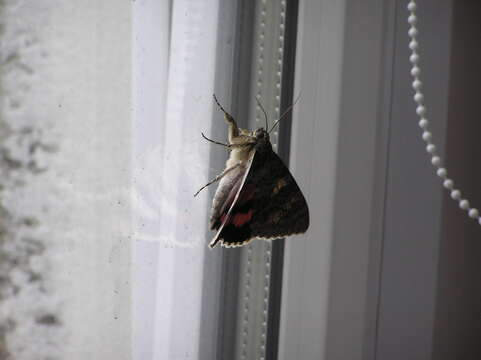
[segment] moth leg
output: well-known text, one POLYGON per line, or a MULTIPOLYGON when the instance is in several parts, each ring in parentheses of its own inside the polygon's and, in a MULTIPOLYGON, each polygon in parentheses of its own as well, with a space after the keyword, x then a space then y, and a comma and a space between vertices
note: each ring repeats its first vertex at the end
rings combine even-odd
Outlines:
POLYGON ((231 145, 219 142, 216 141, 208 138, 202 133, 201 132, 202 137, 206 140, 215 144, 224 146, 225 147, 231 147, 231 145))
POLYGON ((223 147, 232 148, 237 148, 247 146, 255 145, 255 142, 250 142, 238 144, 227 144, 219 142, 216 141, 208 138, 202 133, 201 132, 202 137, 206 140, 215 144, 225 146, 223 147))
POLYGON ((214 178, 205 185, 198 190, 194 195, 194 197, 198 195, 203 189, 216 182, 223 178, 223 177, 231 171, 240 166, 240 163, 236 163, 238 164, 232 166, 232 167, 226 169, 221 173, 214 178))
POLYGON ((216 103, 219 108, 224 114, 224 118, 226 122, 228 125, 228 138, 230 143, 232 143, 234 138, 238 136, 239 136, 239 129, 234 119, 222 106, 214 94, 213 97, 216 103))

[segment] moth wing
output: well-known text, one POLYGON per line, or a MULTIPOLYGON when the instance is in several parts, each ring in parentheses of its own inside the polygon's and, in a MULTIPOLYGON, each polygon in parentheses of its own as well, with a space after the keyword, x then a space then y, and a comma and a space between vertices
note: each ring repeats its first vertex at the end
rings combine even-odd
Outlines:
POLYGON ((214 238, 208 246, 213 247, 220 241, 222 246, 230 247, 246 245, 255 238, 274 239, 305 232, 309 226, 309 210, 305 199, 295 180, 281 160, 269 147, 260 151, 255 151, 248 169, 231 205, 222 222, 214 238))
POLYGON ((251 165, 251 161, 255 151, 253 151, 249 158, 246 166, 240 166, 234 169, 221 179, 214 196, 211 212, 210 223, 210 229, 217 231, 220 227, 225 219, 243 183, 251 165))

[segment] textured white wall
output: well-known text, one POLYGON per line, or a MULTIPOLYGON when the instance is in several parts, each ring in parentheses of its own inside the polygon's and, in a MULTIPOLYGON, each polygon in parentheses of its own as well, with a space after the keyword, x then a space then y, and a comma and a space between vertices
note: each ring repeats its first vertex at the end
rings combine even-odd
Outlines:
POLYGON ((130 181, 130 33, 131 29, 130 3, 113 0, 93 1, 46 1, 8 0, 0 4, 1 51, 0 168, 0 247, 1 265, 0 340, 1 358, 24 359, 130 359, 130 247, 128 235, 130 231, 130 208, 127 193, 130 181))

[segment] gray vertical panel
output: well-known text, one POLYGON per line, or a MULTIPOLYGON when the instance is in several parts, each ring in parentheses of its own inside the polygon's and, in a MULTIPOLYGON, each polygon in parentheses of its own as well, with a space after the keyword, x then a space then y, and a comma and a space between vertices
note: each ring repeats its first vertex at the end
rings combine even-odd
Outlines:
MULTIPOLYGON (((481 359, 481 344, 480 340, 481 328, 481 282, 479 278, 481 271, 481 228, 475 221, 468 218, 465 211, 460 210, 457 203, 450 199, 445 192, 443 206, 443 231, 439 257, 439 265, 436 316, 434 339, 433 358, 437 360, 464 359, 481 359)), ((473 206, 479 209, 481 205, 481 169, 480 165, 481 145, 479 138, 481 131, 481 124, 479 116, 479 98, 481 91, 481 48, 480 44, 481 28, 481 5, 479 1, 460 0, 455 2, 453 8, 448 131, 446 141, 446 159, 449 176, 453 178, 456 185, 473 206)))
POLYGON ((374 359, 376 353, 377 321, 379 302, 380 277, 381 269, 383 233, 384 229, 384 213, 387 182, 387 166, 389 155, 389 132, 392 95, 393 81, 393 65, 395 58, 394 44, 396 15, 396 0, 385 1, 383 33, 383 46, 382 75, 379 97, 380 104, 379 111, 379 121, 376 147, 373 196, 372 200, 371 237, 371 245, 369 257, 366 305, 365 338, 363 349, 363 359, 368 360, 374 359))
POLYGON ((302 98, 295 108, 293 114, 290 162, 292 171, 310 206, 311 223, 309 231, 305 235, 290 239, 285 242, 285 248, 280 332, 279 337, 279 359, 285 360, 298 359, 328 359, 325 355, 327 308, 332 237, 333 208, 340 99, 345 13, 345 2, 337 0, 315 1, 317 0, 299 2, 298 32, 296 56, 296 93, 302 89, 302 98))
MULTIPOLYGON (((397 9, 394 71, 386 203, 385 237, 383 247, 382 274, 380 290, 377 355, 377 360, 426 360, 431 358, 438 257, 440 234, 442 189, 425 152, 425 144, 421 139, 412 97, 407 30, 407 1, 398 1, 397 9)), ((424 84, 425 99, 428 109, 428 118, 432 120, 434 140, 443 156, 444 138, 447 114, 448 76, 449 65, 451 1, 427 0, 418 4, 422 77, 424 84)))
POLYGON ((371 229, 372 224, 378 218, 382 219, 386 155, 386 125, 384 119, 386 112, 382 105, 389 102, 390 82, 383 82, 383 75, 390 77, 392 56, 388 53, 387 71, 384 71, 384 44, 388 39, 392 43, 392 33, 394 1, 376 0, 346 2, 346 21, 341 104, 335 198, 334 235, 330 281, 328 327, 327 332, 326 359, 352 360, 364 358, 364 348, 368 345, 372 359, 374 336, 370 319, 376 316, 376 297, 369 293, 377 294, 377 288, 379 273, 379 252, 380 232, 379 227, 371 229), (379 163, 380 172, 376 172, 376 163, 379 163), (368 308, 368 301, 374 304, 368 308))

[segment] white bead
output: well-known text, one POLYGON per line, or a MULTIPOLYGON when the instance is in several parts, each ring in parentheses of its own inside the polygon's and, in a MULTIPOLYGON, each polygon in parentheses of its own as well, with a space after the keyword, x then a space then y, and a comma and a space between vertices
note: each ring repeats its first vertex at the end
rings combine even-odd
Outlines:
POLYGON ((471 208, 468 213, 468 215, 472 218, 478 218, 479 216, 479 211, 475 208, 471 208))
POLYGON ((424 131, 422 135, 423 140, 426 141, 430 141, 432 137, 432 134, 428 131, 424 131))
POLYGON ((427 119, 423 118, 419 121, 419 125, 422 129, 426 129, 429 125, 429 121, 427 119))
POLYGON ((408 17, 408 23, 411 25, 415 25, 417 23, 417 19, 416 15, 412 14, 408 17))
POLYGON ((426 110, 425 106, 421 105, 419 105, 416 109, 416 113, 420 116, 424 116, 426 114, 426 110))
POLYGON ((433 144, 428 144, 426 147, 426 151, 431 154, 435 153, 436 149, 436 146, 433 144))
POLYGON ((408 32, 408 35, 413 38, 417 36, 418 35, 418 31, 415 27, 411 27, 408 32))
POLYGON ((459 207, 464 210, 470 209, 469 208, 469 201, 465 199, 464 199, 459 202, 459 207))
POLYGON ((417 49, 419 48, 419 44, 416 38, 419 32, 415 26, 418 20, 415 13, 417 6, 415 0, 411 0, 407 6, 407 8, 411 13, 408 18, 408 22, 411 26, 408 32, 410 39, 409 48, 413 51, 409 59, 413 66, 410 72, 414 79, 412 83, 412 88, 417 91, 414 96, 414 100, 417 104, 416 111, 417 115, 421 117, 419 125, 424 131, 422 135, 423 140, 427 142, 426 151, 433 155, 431 159, 432 165, 439 167, 436 171, 437 176, 444 179, 443 186, 451 191, 450 196, 459 202, 459 207, 464 210, 467 210, 469 217, 477 219, 481 226, 481 222, 480 211, 475 208, 470 208, 469 200, 461 198, 461 190, 453 189, 454 185, 453 179, 447 179, 447 171, 445 167, 440 167, 441 163, 441 158, 435 154, 436 150, 436 146, 430 142, 432 138, 432 134, 427 129, 429 125, 429 121, 424 117, 427 111, 425 106, 423 106, 424 96, 420 91, 423 85, 420 79, 418 78, 421 74, 421 70, 417 65, 421 57, 417 53, 417 49))
POLYGON ((413 64, 417 64, 419 60, 419 55, 415 53, 411 55, 410 58, 410 62, 413 64))
POLYGON ((444 168, 442 167, 438 169, 436 173, 438 174, 436 175, 442 178, 445 178, 447 175, 447 170, 444 168))
POLYGON ((418 79, 417 79, 413 81, 412 86, 414 90, 420 90, 422 87, 422 82, 418 79))
POLYGON ((418 92, 414 95, 414 101, 418 103, 422 103, 424 99, 424 97, 422 93, 418 92))
POLYGON ((447 179, 443 182, 443 186, 447 189, 452 189, 454 185, 453 181, 451 179, 447 179))
POLYGON ((452 190, 450 195, 452 199, 457 200, 459 200, 461 197, 461 192, 458 190, 452 190))

